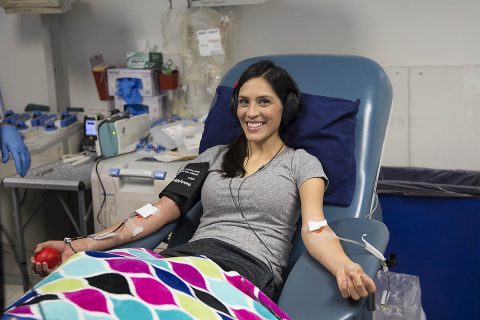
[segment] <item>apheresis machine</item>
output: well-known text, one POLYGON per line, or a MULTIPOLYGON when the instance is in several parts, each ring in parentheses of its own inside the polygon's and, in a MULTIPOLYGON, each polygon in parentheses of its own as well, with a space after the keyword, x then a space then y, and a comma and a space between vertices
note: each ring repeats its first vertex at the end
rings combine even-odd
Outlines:
POLYGON ((95 232, 100 231, 116 222, 121 221, 130 215, 137 209, 148 203, 152 203, 158 200, 158 195, 171 181, 177 174, 189 161, 161 162, 150 156, 137 152, 133 152, 128 154, 99 161, 92 171, 91 177, 92 189, 92 196, 95 232))

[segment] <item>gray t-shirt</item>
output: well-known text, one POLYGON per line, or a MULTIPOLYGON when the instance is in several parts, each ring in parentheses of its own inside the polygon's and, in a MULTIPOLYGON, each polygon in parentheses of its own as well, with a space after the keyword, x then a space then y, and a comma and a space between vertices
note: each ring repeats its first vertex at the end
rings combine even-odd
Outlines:
POLYGON ((281 281, 282 269, 287 265, 290 252, 292 247, 291 242, 300 214, 300 208, 299 189, 303 182, 314 177, 321 177, 328 181, 319 160, 302 149, 286 148, 272 159, 264 168, 247 177, 224 178, 220 172, 224 154, 227 150, 227 146, 215 146, 202 153, 194 162, 209 162, 209 173, 202 188, 201 197, 204 212, 200 220, 200 224, 191 241, 208 238, 214 238, 231 244, 248 252, 266 264, 272 270, 277 281, 281 281))

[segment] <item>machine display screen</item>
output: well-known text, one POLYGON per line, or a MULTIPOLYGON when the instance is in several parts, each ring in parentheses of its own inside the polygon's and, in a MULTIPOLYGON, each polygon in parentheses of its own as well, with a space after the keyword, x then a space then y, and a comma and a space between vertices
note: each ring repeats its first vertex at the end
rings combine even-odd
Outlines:
POLYGON ((95 125, 97 120, 92 119, 89 119, 85 120, 85 135, 88 136, 97 136, 97 131, 96 133, 95 125))

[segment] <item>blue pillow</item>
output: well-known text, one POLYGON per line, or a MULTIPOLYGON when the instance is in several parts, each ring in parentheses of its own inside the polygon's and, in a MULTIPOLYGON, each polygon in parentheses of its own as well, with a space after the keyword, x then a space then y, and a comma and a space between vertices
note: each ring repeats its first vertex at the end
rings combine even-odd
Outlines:
MULTIPOLYGON (((325 192, 324 203, 343 206, 349 206, 352 200, 355 188, 356 174, 356 165, 354 152, 356 116, 360 101, 352 101, 303 93, 301 97, 303 105, 302 111, 288 135, 287 145, 295 149, 302 148, 318 158, 322 164, 329 179, 329 186, 325 192)), ((209 113, 205 123, 205 129, 200 144, 200 152, 218 144, 228 144, 241 132, 241 128, 230 110, 231 96, 233 89, 225 86, 218 86, 216 99, 209 113)))

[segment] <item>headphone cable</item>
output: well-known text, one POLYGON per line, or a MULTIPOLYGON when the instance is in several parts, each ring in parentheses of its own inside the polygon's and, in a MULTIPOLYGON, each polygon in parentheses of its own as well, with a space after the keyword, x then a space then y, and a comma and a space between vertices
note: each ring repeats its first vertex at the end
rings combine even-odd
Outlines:
MULTIPOLYGON (((280 259, 272 252, 250 224, 246 218, 242 209, 240 198, 240 191, 243 184, 249 178, 266 167, 273 161, 283 148, 286 145, 283 142, 281 146, 275 154, 267 163, 263 165, 256 171, 250 175, 245 178, 240 184, 237 191, 237 201, 235 201, 231 185, 233 180, 233 176, 229 182, 229 189, 233 204, 239 212, 244 220, 247 224, 250 229, 261 243, 277 261, 280 265, 280 259)), ((270 269, 273 275, 274 274, 273 269, 271 262, 267 260, 270 269)), ((248 163, 248 158, 247 161, 248 163)))

